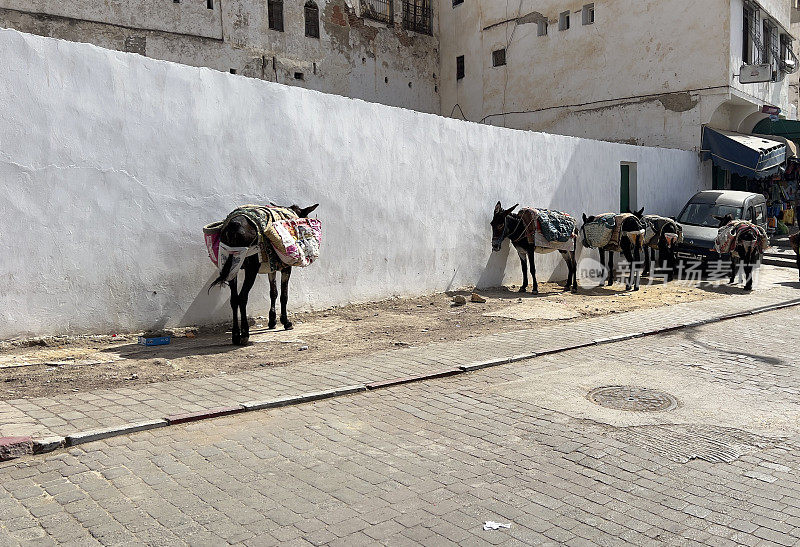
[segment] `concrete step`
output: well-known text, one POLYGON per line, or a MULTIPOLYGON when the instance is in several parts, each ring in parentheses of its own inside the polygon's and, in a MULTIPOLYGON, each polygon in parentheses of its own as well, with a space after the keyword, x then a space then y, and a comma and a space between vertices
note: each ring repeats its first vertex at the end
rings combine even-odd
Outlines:
POLYGON ((788 258, 784 257, 778 257, 767 255, 765 254, 762 258, 762 263, 766 265, 796 269, 797 267, 797 263, 795 257, 788 258))

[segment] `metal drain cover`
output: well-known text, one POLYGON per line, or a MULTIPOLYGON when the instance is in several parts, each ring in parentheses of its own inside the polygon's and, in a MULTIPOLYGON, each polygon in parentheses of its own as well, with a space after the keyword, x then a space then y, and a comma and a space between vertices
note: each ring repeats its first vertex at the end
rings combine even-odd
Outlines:
POLYGON ((589 400, 601 406, 618 410, 648 412, 664 411, 676 409, 679 403, 671 394, 657 390, 634 386, 605 386, 594 389, 586 395, 589 400))

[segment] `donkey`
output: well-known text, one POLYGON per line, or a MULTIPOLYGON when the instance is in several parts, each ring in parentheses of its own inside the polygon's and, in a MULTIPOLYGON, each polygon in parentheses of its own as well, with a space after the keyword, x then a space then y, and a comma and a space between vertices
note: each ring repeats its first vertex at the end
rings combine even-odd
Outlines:
MULTIPOLYGON (((537 241, 538 237, 530 238, 531 230, 536 227, 527 226, 521 215, 513 213, 518 204, 508 209, 503 209, 501 204, 498 200, 494 210, 493 218, 490 224, 493 232, 492 245, 492 250, 496 252, 500 250, 503 241, 506 237, 510 239, 520 258, 523 276, 523 284, 518 292, 526 292, 528 285, 528 258, 530 262, 530 270, 532 281, 532 294, 538 294, 534 253, 537 252, 544 253, 558 250, 567 264, 568 270, 568 277, 564 289, 576 294, 578 290, 577 279, 577 264, 575 256, 575 246, 576 234, 573 229, 571 240, 564 243, 558 242, 547 242, 543 237, 537 241)), ((540 232, 535 232, 535 236, 541 236, 540 232)))
POLYGON ((799 274, 800 272, 800 232, 793 234, 789 239, 792 247, 797 256, 797 264, 799 274))
MULTIPOLYGON (((762 252, 762 240, 766 237, 766 233, 760 233, 759 227, 749 221, 737 220, 738 228, 728 226, 735 220, 733 215, 729 213, 723 216, 713 215, 719 222, 720 235, 718 237, 718 243, 723 233, 723 229, 732 229, 730 234, 734 239, 733 246, 730 250, 731 258, 731 270, 729 284, 735 283, 740 260, 743 264, 745 279, 745 291, 751 291, 753 284, 753 278, 752 274, 753 268, 760 260, 762 252)), ((717 248, 718 252, 722 250, 717 248)))
POLYGON ((641 254, 643 250, 645 227, 643 219, 644 208, 634 212, 628 210, 624 213, 615 215, 615 223, 614 234, 610 242, 600 247, 595 247, 593 243, 588 240, 586 233, 586 224, 595 222, 600 215, 587 216, 584 212, 582 229, 584 246, 588 248, 598 248, 602 265, 608 269, 607 284, 611 286, 614 280, 614 252, 621 252, 629 263, 631 267, 628 280, 626 282, 626 290, 638 291, 640 287, 640 274, 637 270, 641 264, 641 254), (608 265, 606 265, 605 253, 608 252, 608 265))
MULTIPOLYGON (((233 314, 232 341, 233 345, 246 345, 249 340, 249 326, 246 309, 249 293, 259 272, 261 263, 260 254, 256 253, 244 259, 242 265, 245 275, 241 290, 237 293, 237 276, 228 282, 231 292, 230 302, 233 314)), ((234 216, 223 228, 220 234, 220 243, 233 247, 253 247, 259 245, 259 232, 255 225, 244 216, 234 216)), ((278 265, 281 275, 281 291, 280 298, 281 310, 280 321, 286 330, 290 330, 294 327, 287 314, 288 286, 292 270, 291 266, 278 265)), ((268 274, 270 285, 270 297, 271 303, 267 327, 273 330, 276 326, 276 316, 275 305, 278 294, 278 289, 276 280, 277 272, 273 271, 268 274)), ((285 218, 305 218, 320 205, 316 204, 305 208, 293 205, 287 208, 280 208, 284 213, 285 218)), ((216 285, 223 285, 231 273, 233 258, 229 257, 221 269, 219 277, 210 284, 209 290, 216 285)))
POLYGON ((682 240, 682 227, 673 219, 656 215, 644 215, 644 219, 647 224, 644 245, 644 255, 645 261, 643 275, 649 275, 651 270, 651 264, 656 258, 656 251, 658 251, 659 265, 663 268, 666 261, 667 273, 667 280, 672 281, 677 270, 676 249, 677 244, 682 240))

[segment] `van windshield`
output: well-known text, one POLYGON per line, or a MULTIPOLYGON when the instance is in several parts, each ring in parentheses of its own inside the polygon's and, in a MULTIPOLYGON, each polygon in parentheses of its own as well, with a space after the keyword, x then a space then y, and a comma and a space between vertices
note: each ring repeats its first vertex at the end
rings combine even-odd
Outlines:
POLYGON ((677 219, 679 223, 690 225, 708 227, 719 227, 719 221, 712 215, 723 216, 730 214, 736 219, 741 219, 743 210, 742 207, 727 206, 704 203, 688 203, 680 214, 677 219))

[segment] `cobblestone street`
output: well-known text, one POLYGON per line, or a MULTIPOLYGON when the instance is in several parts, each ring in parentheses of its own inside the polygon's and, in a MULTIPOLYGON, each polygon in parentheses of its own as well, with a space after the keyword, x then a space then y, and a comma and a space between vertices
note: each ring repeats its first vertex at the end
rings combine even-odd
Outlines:
POLYGON ((795 307, 664 334, 573 350, 464 374, 322 401, 147 431, 0 464, 0 543, 144 543, 153 545, 243 543, 251 545, 288 544, 518 544, 543 543, 616 545, 657 543, 721 545, 800 544, 800 376, 793 341, 800 324, 795 307), (615 397, 613 391, 588 399, 588 393, 603 386, 637 386, 651 391, 615 397), (618 408, 642 403, 657 407, 666 401, 675 402, 656 412, 632 412, 618 408), (483 531, 483 523, 489 520, 512 524, 510 529, 483 531))

